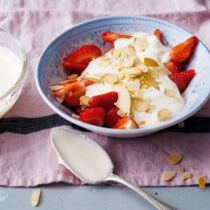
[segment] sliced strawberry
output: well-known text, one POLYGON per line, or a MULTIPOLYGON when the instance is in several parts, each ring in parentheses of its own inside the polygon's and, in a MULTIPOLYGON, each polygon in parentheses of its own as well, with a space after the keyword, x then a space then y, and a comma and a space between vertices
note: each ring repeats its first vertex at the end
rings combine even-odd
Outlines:
POLYGON ((93 108, 88 108, 88 109, 80 113, 80 117, 79 119, 84 122, 98 126, 103 126, 103 125, 105 121, 105 110, 101 107, 91 107, 93 108))
POLYGON ((159 39, 162 44, 163 44, 162 31, 161 33, 160 29, 156 29, 154 32, 154 35, 159 39))
POLYGON ((118 129, 134 129, 139 128, 138 124, 130 117, 126 116, 122 117, 117 121, 118 122, 114 124, 113 128, 118 129))
POLYGON ((124 38, 129 39, 133 37, 129 35, 126 35, 120 34, 110 31, 108 31, 104 33, 101 35, 102 40, 106 42, 109 42, 114 43, 117 39, 124 38))
POLYGON ((193 70, 186 70, 188 71, 179 72, 181 73, 170 74, 169 77, 174 83, 176 83, 177 86, 181 94, 184 90, 185 90, 190 82, 194 76, 195 75, 195 71, 193 70))
POLYGON ((198 44, 198 38, 194 36, 187 39, 187 40, 182 43, 181 43, 177 45, 171 49, 170 56, 171 60, 176 62, 181 63, 189 58, 197 44, 198 44))
POLYGON ((71 83, 65 83, 60 85, 64 87, 55 91, 54 92, 55 97, 61 102, 63 102, 67 105, 72 106, 76 106, 80 105, 80 101, 79 98, 83 95, 85 94, 86 89, 84 85, 82 83, 78 82, 75 82, 71 83))
POLYGON ((68 61, 63 61, 63 64, 62 64, 64 68, 68 70, 72 73, 75 73, 80 74, 85 70, 88 65, 86 64, 79 64, 68 61))
POLYGON ((168 70, 169 70, 173 73, 177 73, 182 69, 182 65, 173 61, 169 61, 171 62, 163 63, 166 68, 168 68, 168 70))
POLYGON ((116 122, 120 119, 120 115, 119 117, 118 112, 119 109, 116 107, 112 107, 114 108, 109 109, 107 113, 106 114, 106 118, 105 123, 106 127, 112 128, 116 122))
POLYGON ((77 64, 81 64, 88 65, 90 61, 94 60, 93 59, 98 57, 101 56, 101 49, 94 45, 84 45, 71 54, 62 61, 67 62, 71 62, 77 64))
POLYGON ((114 91, 109 92, 104 94, 97 95, 90 98, 89 102, 89 106, 91 107, 95 107, 99 106, 104 108, 106 110, 110 109, 118 99, 118 93, 114 91))
POLYGON ((94 83, 94 82, 85 78, 80 78, 78 81, 82 82, 85 86, 88 86, 94 83))

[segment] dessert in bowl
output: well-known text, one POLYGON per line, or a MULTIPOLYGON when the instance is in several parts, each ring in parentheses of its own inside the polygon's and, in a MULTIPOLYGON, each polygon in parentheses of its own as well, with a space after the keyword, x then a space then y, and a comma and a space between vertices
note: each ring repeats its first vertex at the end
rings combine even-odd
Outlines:
MULTIPOLYGON (((204 45, 200 42, 191 56, 188 66, 180 73, 174 74, 168 65, 171 64, 170 58, 171 48, 189 39, 193 39, 192 52, 197 44, 197 38, 192 38, 193 35, 178 27, 169 23, 155 19, 143 17, 109 17, 89 21, 76 26, 56 38, 47 48, 43 53, 40 59, 37 70, 36 79, 38 88, 45 101, 59 114, 66 119, 76 124, 93 131, 107 135, 121 137, 131 137, 145 135, 157 131, 175 124, 185 119, 190 116, 202 106, 208 98, 209 92, 207 66, 209 62, 208 58, 209 54, 204 45), (69 84, 72 88, 72 81, 79 80, 83 82, 84 89, 76 103, 72 105, 72 100, 67 100, 65 90, 69 84), (83 52, 86 50, 90 53, 95 52, 96 56, 90 63, 90 59, 87 64, 83 61, 76 60, 78 52, 83 52), (191 77, 185 86, 176 81, 178 77, 186 75, 191 77), (158 28, 161 30, 164 36, 164 44, 152 33, 158 28), (106 119, 110 112, 116 112, 119 118, 112 120, 112 117, 106 124, 106 119), (99 124, 87 120, 91 115, 100 116, 99 124), (109 31, 113 31, 124 35, 114 40, 108 39, 116 34, 109 31), (82 109, 79 118, 75 112, 80 104, 82 109), (74 74, 75 69, 81 71, 78 77, 74 74), (107 127, 101 127, 92 125, 104 125, 107 127), (122 122, 108 123, 117 120, 122 122), (73 58, 75 63, 71 64, 73 58), (72 113, 77 119, 72 117, 72 113), (101 106, 104 111, 100 110, 101 106), (95 48, 99 48, 98 52, 95 48), (202 55, 202 59, 198 55, 202 55), (107 102, 104 98, 108 98, 107 102), (113 110, 109 112, 112 107, 113 110), (129 129, 124 130, 125 127, 129 129)), ((174 63, 184 63, 177 55, 177 61, 174 57, 174 63)), ((179 64, 175 67, 179 69, 179 64)))

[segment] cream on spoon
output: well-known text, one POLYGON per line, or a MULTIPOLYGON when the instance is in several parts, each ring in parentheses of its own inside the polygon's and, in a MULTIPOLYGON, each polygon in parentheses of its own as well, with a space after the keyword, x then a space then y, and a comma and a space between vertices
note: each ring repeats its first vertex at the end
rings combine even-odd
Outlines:
POLYGON ((76 131, 71 130, 66 128, 55 128, 51 130, 51 137, 53 144, 58 156, 58 162, 64 166, 69 170, 76 176, 83 181, 87 183, 94 184, 107 182, 111 181, 115 182, 120 183, 134 190, 152 204, 158 209, 165 210, 171 210, 172 208, 164 204, 142 189, 126 181, 120 177, 113 174, 114 167, 112 162, 110 158, 106 152, 96 143, 88 137, 76 131))

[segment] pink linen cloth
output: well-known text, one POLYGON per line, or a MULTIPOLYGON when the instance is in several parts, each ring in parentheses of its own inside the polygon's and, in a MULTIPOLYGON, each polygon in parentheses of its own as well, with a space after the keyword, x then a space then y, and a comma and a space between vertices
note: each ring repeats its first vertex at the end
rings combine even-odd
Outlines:
MULTIPOLYGON (((5 117, 25 117, 32 118, 46 116, 54 113, 45 103, 40 97, 35 85, 34 75, 36 70, 36 66, 39 56, 44 48, 53 38, 77 23, 93 18, 110 15, 145 15, 162 19, 183 27, 194 34, 210 48, 209 32, 210 30, 210 1, 206 0, 186 0, 184 4, 182 0, 173 1, 163 0, 165 1, 153 0, 144 1, 134 0, 129 2, 125 1, 103 0, 104 1, 82 0, 74 0, 70 1, 66 0, 48 0, 44 1, 40 0, 35 1, 31 0, 10 1, 2 0, 0 4, 0 27, 10 32, 19 39, 25 48, 28 56, 28 63, 26 79, 23 91, 20 97, 15 105, 5 117)), ((85 133, 92 138, 105 148, 113 160, 115 167, 115 173, 139 185, 150 186, 165 186, 188 185, 197 184, 197 177, 201 175, 205 176, 207 182, 210 183, 210 133, 196 134, 179 133, 163 131, 149 136, 133 139, 119 139, 111 138, 88 132, 85 133), (161 177, 162 171, 176 171, 181 167, 193 174, 192 178, 186 181, 181 178, 182 174, 178 174, 172 182, 162 182, 161 177), (172 166, 167 161, 167 156, 174 153, 181 153, 184 157, 180 164, 172 166)), ((63 167, 58 164, 56 156, 51 144, 49 135, 50 129, 46 129, 38 132, 31 133, 26 135, 10 133, 6 133, 0 134, 0 185, 9 186, 32 186, 61 181, 74 184, 80 184, 82 183, 63 167)), ((210 117, 210 101, 194 116, 201 116, 210 117)))

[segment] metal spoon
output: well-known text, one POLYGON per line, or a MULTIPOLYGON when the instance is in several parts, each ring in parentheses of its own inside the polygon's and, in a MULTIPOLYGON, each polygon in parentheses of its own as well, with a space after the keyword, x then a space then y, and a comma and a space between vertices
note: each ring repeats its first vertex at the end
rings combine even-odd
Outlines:
MULTIPOLYGON (((71 130, 66 128, 53 128, 51 131, 51 139, 58 156, 59 163, 63 165, 76 176, 81 180, 87 183, 92 184, 96 184, 108 182, 114 182, 119 183, 126 186, 130 188, 136 192, 145 199, 158 209, 163 210, 172 210, 173 208, 168 206, 151 195, 143 189, 129 182, 114 174, 113 173, 114 167, 112 162, 109 156, 103 148, 91 139, 88 137, 76 131, 71 130), (61 148, 63 148, 63 145, 59 146, 59 144, 62 144, 62 139, 60 139, 61 137, 57 134, 60 132, 70 132, 71 134, 83 139, 84 141, 88 141, 90 143, 103 153, 107 159, 109 162, 110 160, 111 167, 106 177, 100 180, 94 181, 89 179, 83 175, 79 174, 77 170, 76 171, 75 166, 72 165, 70 161, 67 161, 66 157, 64 157, 64 154, 62 154, 61 148)), ((82 160, 84 164, 86 160, 85 158, 82 160)), ((77 157, 81 159, 81 155, 77 157)), ((66 142, 67 140, 68 139, 63 140, 66 142)))

